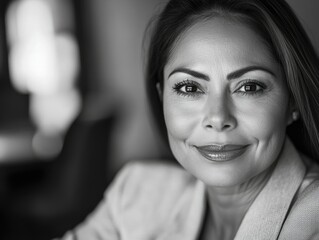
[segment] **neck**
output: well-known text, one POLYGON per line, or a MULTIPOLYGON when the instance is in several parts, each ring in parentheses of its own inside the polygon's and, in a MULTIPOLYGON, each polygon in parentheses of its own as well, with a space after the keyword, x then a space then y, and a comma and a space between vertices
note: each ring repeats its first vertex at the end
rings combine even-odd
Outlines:
POLYGON ((237 231, 246 213, 253 202, 265 185, 270 177, 274 167, 272 166, 266 171, 256 176, 250 180, 244 183, 237 186, 227 187, 208 187, 208 204, 210 212, 209 213, 215 234, 221 238, 217 239, 230 239, 234 238, 237 231))

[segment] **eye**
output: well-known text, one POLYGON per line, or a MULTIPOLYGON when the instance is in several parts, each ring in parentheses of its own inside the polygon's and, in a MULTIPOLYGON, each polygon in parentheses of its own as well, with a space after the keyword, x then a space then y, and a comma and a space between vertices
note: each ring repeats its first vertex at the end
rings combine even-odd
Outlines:
POLYGON ((255 94, 262 93, 266 88, 266 86, 262 83, 258 81, 254 80, 246 80, 236 91, 237 93, 248 94, 255 94))
POLYGON ((186 86, 182 86, 179 90, 183 92, 189 93, 193 93, 198 91, 199 90, 197 86, 193 85, 184 85, 186 86))
POLYGON ((184 80, 184 81, 177 83, 174 85, 173 89, 179 94, 190 96, 191 96, 203 93, 203 92, 200 86, 197 82, 190 80, 184 80))

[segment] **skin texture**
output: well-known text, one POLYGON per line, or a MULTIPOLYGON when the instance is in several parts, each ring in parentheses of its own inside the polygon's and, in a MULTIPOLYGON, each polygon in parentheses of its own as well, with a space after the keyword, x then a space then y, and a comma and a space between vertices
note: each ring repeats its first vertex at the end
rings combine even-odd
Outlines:
POLYGON ((210 199, 210 207, 214 210, 210 217, 215 224, 215 231, 207 235, 215 236, 219 239, 231 239, 237 230, 243 217, 251 203, 269 178, 272 168, 280 153, 286 136, 286 126, 291 123, 291 107, 288 90, 280 66, 274 58, 263 40, 251 29, 243 24, 222 18, 216 18, 203 22, 196 23, 184 33, 174 47, 170 57, 164 69, 163 108, 170 146, 175 157, 184 168, 207 185, 210 199), (208 160, 199 153, 195 146, 232 144, 247 146, 243 154, 228 161, 217 162, 208 160), (249 86, 252 90, 248 91, 249 86))

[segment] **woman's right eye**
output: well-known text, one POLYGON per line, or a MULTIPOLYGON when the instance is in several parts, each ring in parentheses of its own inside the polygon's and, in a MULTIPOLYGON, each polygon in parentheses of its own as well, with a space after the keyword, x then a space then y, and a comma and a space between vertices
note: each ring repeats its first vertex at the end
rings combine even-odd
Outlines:
POLYGON ((193 96, 204 93, 200 86, 197 82, 189 80, 186 80, 175 84, 173 88, 176 93, 187 96, 193 96))

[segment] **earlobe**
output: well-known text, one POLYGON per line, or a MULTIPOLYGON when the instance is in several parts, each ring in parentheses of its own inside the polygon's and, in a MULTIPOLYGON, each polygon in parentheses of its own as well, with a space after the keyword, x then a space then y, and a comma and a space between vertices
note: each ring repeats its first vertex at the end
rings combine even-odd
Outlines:
POLYGON ((289 107, 289 114, 287 122, 287 126, 291 125, 291 124, 299 119, 300 115, 300 114, 296 106, 296 105, 295 101, 291 98, 290 100, 289 107))
POLYGON ((288 118, 287 125, 288 126, 299 119, 300 115, 299 111, 298 110, 294 110, 294 112, 293 110, 288 118))
POLYGON ((299 119, 299 115, 300 115, 299 111, 296 110, 292 112, 292 119, 293 121, 297 121, 299 119))
POLYGON ((163 92, 162 91, 161 84, 158 82, 156 85, 156 87, 159 97, 162 103, 163 99, 163 92))

